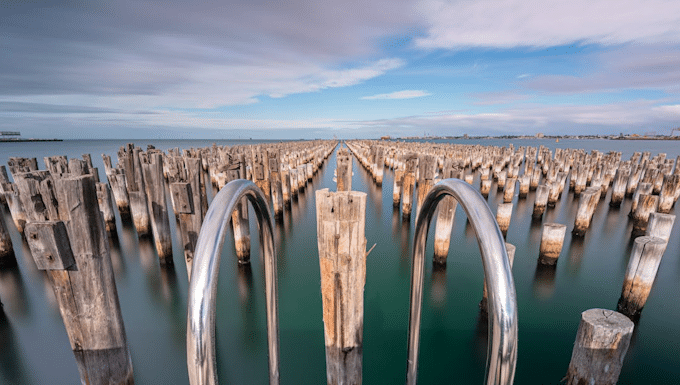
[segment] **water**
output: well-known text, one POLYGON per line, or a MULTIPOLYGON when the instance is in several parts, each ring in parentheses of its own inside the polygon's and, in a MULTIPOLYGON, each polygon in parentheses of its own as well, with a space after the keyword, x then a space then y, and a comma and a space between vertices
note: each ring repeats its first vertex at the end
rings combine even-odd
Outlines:
MULTIPOLYGON (((615 309, 632 245, 628 199, 618 211, 601 202, 584 239, 572 239, 569 230, 556 270, 537 269, 541 224, 530 221, 534 196, 531 192, 526 200, 516 200, 507 240, 517 247, 513 270, 519 309, 519 348, 515 384, 557 384, 566 373, 581 312, 596 307, 615 309)), ((134 228, 118 221, 118 238, 111 241, 111 255, 137 384, 188 383, 185 348, 187 276, 178 237, 173 242, 175 269, 160 268, 151 242, 137 239, 134 228)), ((353 189, 368 192, 366 234, 368 246, 377 245, 367 259, 364 329, 364 384, 403 383, 405 379, 411 247, 414 223, 404 224, 392 205, 393 172, 386 170, 382 189, 375 186, 368 174, 354 162, 353 189)), ((419 384, 452 383, 481 384, 486 360, 486 325, 479 316, 483 274, 480 255, 472 228, 459 208, 456 213, 447 270, 434 272, 429 258, 426 268, 419 384)), ((325 361, 318 258, 316 244, 314 190, 327 187, 334 190, 335 153, 274 230, 279 260, 279 298, 282 384, 317 384, 325 382, 325 361)), ((4 305, 0 315, 0 384, 78 384, 78 372, 52 291, 34 264, 27 247, 16 231, 12 232, 19 268, 0 271, 0 298, 4 305)), ((252 267, 237 268, 232 241, 228 238, 223 251, 218 291, 217 332, 218 373, 222 383, 267 384, 267 360, 263 273, 258 246, 253 244, 252 267)), ((619 384, 680 383, 680 239, 676 224, 650 297, 635 331, 620 377, 619 384)), ((89 152, 105 180, 101 152, 115 157, 118 147, 127 141, 69 141, 37 143, 0 143, 0 162, 5 165, 8 156, 38 157, 60 155, 76 157, 89 152)), ((680 154, 678 143, 661 141, 550 140, 460 140, 487 145, 525 145, 622 151, 625 159, 635 151, 667 152, 669 158, 680 154)), ((578 202, 565 193, 555 209, 548 209, 542 221, 565 223, 570 231, 578 202)), ((210 146, 214 141, 152 141, 160 149, 210 146)), ((493 189, 488 200, 493 213, 503 196, 493 189)), ((251 234, 256 235, 256 224, 251 222, 251 234)), ((432 233, 427 250, 431 259, 432 233)), ((215 141, 233 146, 234 141, 215 141)), ((178 235, 173 220, 170 229, 178 235)))

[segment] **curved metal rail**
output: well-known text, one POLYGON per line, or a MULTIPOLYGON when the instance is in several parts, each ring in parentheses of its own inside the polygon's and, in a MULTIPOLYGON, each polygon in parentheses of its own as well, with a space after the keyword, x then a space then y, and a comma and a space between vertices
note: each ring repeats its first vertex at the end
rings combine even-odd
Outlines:
POLYGON ((279 384, 279 342, 277 284, 277 260, 273 240, 273 230, 269 208, 262 192, 254 183, 246 180, 234 180, 226 185, 215 197, 207 213, 199 234, 189 287, 187 323, 187 362, 190 385, 218 384, 217 378, 215 352, 215 311, 217 283, 221 251, 232 213, 236 205, 245 197, 252 203, 258 220, 260 241, 264 257, 264 269, 265 281, 270 385, 279 384))
POLYGON ((464 209, 476 233, 481 253, 488 295, 489 332, 485 381, 485 385, 509 385, 513 384, 517 355, 517 309, 515 288, 504 240, 498 226, 485 201, 479 193, 467 183, 458 179, 446 179, 436 184, 426 196, 416 222, 414 239, 411 284, 408 350, 407 384, 416 385, 417 373, 423 288, 425 249, 430 223, 438 203, 446 196, 453 196, 464 209))

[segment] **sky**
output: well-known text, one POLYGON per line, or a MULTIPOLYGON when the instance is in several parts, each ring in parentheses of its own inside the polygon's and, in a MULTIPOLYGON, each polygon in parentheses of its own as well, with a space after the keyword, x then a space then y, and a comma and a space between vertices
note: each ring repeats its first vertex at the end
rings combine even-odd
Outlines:
POLYGON ((331 1, 146 1, 142 0, 90 1, 0 0, 0 131, 20 131, 23 137, 79 139, 118 138, 207 138, 246 139, 373 138, 384 136, 532 135, 648 133, 667 135, 680 124, 680 0, 599 0, 331 1))

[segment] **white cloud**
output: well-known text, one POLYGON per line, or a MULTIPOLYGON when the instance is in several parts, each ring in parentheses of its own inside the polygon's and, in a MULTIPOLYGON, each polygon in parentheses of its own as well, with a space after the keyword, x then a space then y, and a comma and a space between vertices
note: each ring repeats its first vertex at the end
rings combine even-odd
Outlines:
POLYGON ((630 42, 677 42, 680 38, 680 2, 673 0, 653 0, 642 2, 638 0, 575 0, 571 1, 555 0, 492 0, 458 1, 426 0, 419 3, 420 14, 428 21, 427 36, 416 40, 416 45, 422 48, 447 48, 492 47, 509 48, 522 46, 529 47, 543 47, 570 44, 574 42, 609 44, 618 44, 630 42))
POLYGON ((361 97, 361 99, 366 100, 373 100, 396 99, 409 99, 428 96, 432 94, 422 90, 403 90, 390 93, 379 94, 368 96, 361 97))

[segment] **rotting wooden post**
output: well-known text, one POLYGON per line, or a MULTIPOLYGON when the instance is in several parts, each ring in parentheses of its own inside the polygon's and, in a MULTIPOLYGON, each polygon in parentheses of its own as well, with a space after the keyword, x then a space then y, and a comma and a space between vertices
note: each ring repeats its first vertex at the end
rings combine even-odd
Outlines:
POLYGON ((447 260, 450 244, 450 239, 457 203, 456 199, 450 196, 445 196, 440 202, 437 207, 438 211, 435 230, 434 251, 434 256, 433 263, 440 265, 445 265, 447 260))
POLYGON ((105 227, 108 234, 116 233, 116 227, 115 214, 113 208, 113 204, 111 196, 111 191, 108 184, 104 183, 96 183, 97 194, 98 202, 103 218, 105 222, 105 227))
POLYGON ((573 228, 572 233, 577 236, 581 236, 585 235, 586 230, 590 225, 594 212, 600 199, 600 189, 596 187, 590 187, 581 193, 581 194, 573 228))
POLYGON ((554 182, 548 182, 549 190, 548 195, 547 206, 551 208, 555 207, 559 199, 560 193, 560 184, 556 181, 552 181, 554 182))
POLYGON ((663 213, 670 213, 672 207, 677 200, 680 195, 680 175, 666 175, 659 195, 659 199, 658 212, 663 213))
POLYGON ((507 179, 507 170, 503 170, 497 174, 497 191, 503 191, 505 187, 507 179))
POLYGON ((650 214, 656 211, 658 204, 659 196, 644 194, 639 196, 638 204, 633 214, 633 236, 638 236, 644 234, 646 230, 650 214))
POLYGON ((405 170, 401 167, 396 167, 394 173, 393 196, 393 207, 398 208, 400 204, 401 200, 401 196, 404 178, 404 172, 405 170))
POLYGON ((280 167, 277 151, 272 151, 268 153, 269 170, 271 195, 271 196, 274 213, 276 219, 280 221, 283 217, 283 206, 282 185, 279 171, 280 167))
POLYGON ((83 384, 134 384, 131 358, 127 346, 125 333, 109 251, 107 236, 98 203, 94 179, 89 175, 63 179, 55 181, 56 193, 46 181, 52 178, 34 171, 23 178, 25 183, 22 189, 22 200, 31 199, 35 202, 42 201, 42 205, 35 204, 26 209, 29 219, 26 229, 27 240, 38 269, 46 270, 50 278, 81 377, 83 384), (25 197, 23 191, 36 186, 42 188, 25 197), (52 199, 56 195, 58 203, 52 199), (57 206, 59 215, 55 216, 57 206))
POLYGON ((402 187, 403 188, 402 199, 402 216, 404 220, 410 220, 411 215, 415 180, 415 174, 418 162, 417 155, 413 154, 407 155, 406 164, 402 187))
POLYGON ((127 191, 125 175, 123 170, 116 168, 112 168, 111 157, 103 153, 102 156, 105 166, 105 172, 119 212, 121 219, 126 220, 130 218, 130 214, 129 197, 127 191))
POLYGON ((141 149, 136 147, 132 144, 128 144, 126 148, 119 151, 119 157, 124 165, 125 175, 130 205, 130 209, 134 225, 139 237, 149 236, 151 234, 150 221, 146 195, 142 173, 139 154, 141 149))
POLYGON ((507 236, 507 232, 510 224, 513 207, 513 203, 499 203, 497 210, 496 219, 500 229, 504 237, 507 236))
POLYGON ((628 349, 635 324, 623 315, 612 310, 598 309, 588 309, 581 314, 581 319, 578 329, 570 363, 566 377, 566 385, 585 385, 589 384, 606 385, 615 385, 618 380, 626 353, 628 349))
POLYGON ((620 312, 634 319, 639 316, 648 298, 658 270, 666 245, 666 241, 661 238, 642 236, 635 239, 629 262, 627 268, 623 284, 621 296, 618 302, 617 309, 620 312))
MULTIPOLYGON (((246 264, 250 263, 250 234, 248 210, 248 200, 244 197, 236 206, 231 215, 234 238, 235 251, 239 264, 246 264)), ((239 172, 231 172, 229 176, 229 181, 239 179, 239 172)))
POLYGON ((160 263, 166 265, 173 264, 172 242, 164 180, 163 175, 163 163, 162 154, 158 153, 147 154, 147 162, 141 162, 144 180, 145 190, 148 200, 148 204, 150 216, 150 222, 156 249, 160 263))
POLYGON ((517 178, 515 177, 511 177, 513 178, 507 178, 505 183, 503 199, 504 203, 508 203, 511 202, 514 196, 517 178))
POLYGON ((484 179, 486 180, 481 180, 480 191, 481 195, 487 199, 490 192, 492 183, 491 179, 484 179))
POLYGON ((432 155, 426 155, 421 158, 419 164, 419 173, 420 179, 418 180, 417 191, 417 196, 416 219, 426 195, 434 185, 434 181, 436 162, 436 158, 432 155))
POLYGON ((282 165, 280 173, 281 179, 282 198, 284 203, 284 207, 287 209, 291 209, 291 180, 290 169, 286 164, 282 165))
POLYGON ((317 228, 323 310, 324 330, 326 350, 327 384, 362 384, 363 300, 366 269, 366 248, 365 227, 366 194, 362 192, 346 191, 334 193, 325 189, 316 191, 317 228))
POLYGON ((384 169, 385 163, 384 148, 383 146, 377 146, 376 150, 374 168, 375 166, 375 176, 374 178, 377 185, 381 186, 383 181, 384 169))
POLYGON ((540 219, 544 212, 547 205, 550 189, 550 187, 544 184, 539 186, 536 190, 534 206, 532 216, 532 218, 536 219, 540 219))
POLYGON ((625 196, 626 190, 626 186, 630 176, 630 168, 618 168, 613 184, 612 189, 611 199, 609 205, 612 207, 619 207, 625 196))
POLYGON ((651 183, 639 183, 637 188, 634 193, 632 197, 631 206, 631 210, 628 215, 632 218, 634 213, 637 208, 639 201, 639 197, 646 194, 651 196, 653 187, 651 183))
POLYGON ((0 192, 4 197, 7 203, 10 214, 15 225, 19 233, 23 234, 26 221, 26 214, 23 208, 19 195, 19 191, 17 188, 15 183, 10 183, 7 174, 5 166, 0 166, 0 192))
MULTIPOLYGON (((481 311, 483 315, 488 316, 488 293, 486 283, 484 280, 483 291, 483 297, 479 305, 481 311)), ((509 262, 511 268, 512 268, 514 260, 516 250, 515 246, 511 244, 506 242, 505 244, 509 262)))
POLYGON ((667 242, 669 241, 671 233, 675 219, 675 215, 655 212, 650 214, 647 228, 644 236, 648 236, 660 238, 667 242))
POLYGON ((541 171, 540 167, 535 167, 537 168, 534 168, 531 174, 530 185, 530 190, 536 190, 538 187, 540 183, 541 175, 541 171))
POLYGON ((519 182, 519 191, 518 196, 521 200, 521 198, 526 198, 529 192, 530 188, 530 181, 531 179, 529 175, 525 174, 518 178, 519 182))
POLYGON ((5 223, 4 217, 0 215, 0 268, 8 266, 15 266, 17 263, 15 256, 11 239, 9 232, 5 223))
POLYGON ((351 191, 352 185, 352 158, 348 151, 343 147, 338 152, 336 159, 337 164, 336 169, 336 173, 337 191, 351 191))
POLYGON ((566 231, 566 225, 555 223, 547 223, 543 225, 538 262, 547 265, 554 265, 556 264, 562 249, 566 231))

